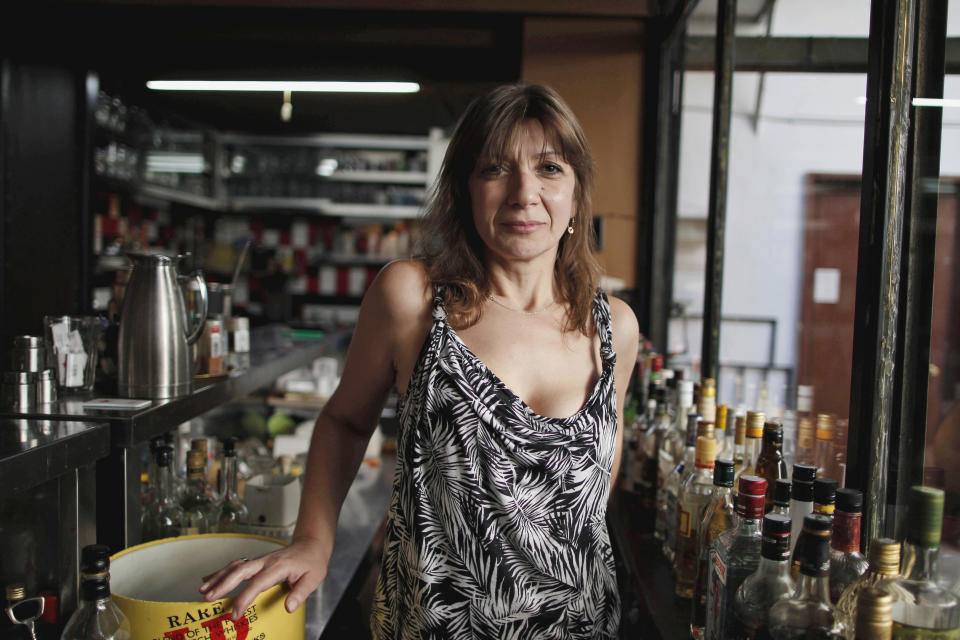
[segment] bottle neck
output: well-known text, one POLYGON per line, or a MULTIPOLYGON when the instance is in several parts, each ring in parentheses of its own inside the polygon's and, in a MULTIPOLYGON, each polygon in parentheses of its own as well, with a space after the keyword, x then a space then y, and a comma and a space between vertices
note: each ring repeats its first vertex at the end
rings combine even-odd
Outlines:
POLYGON ((762 518, 752 518, 736 514, 735 519, 735 534, 740 537, 760 537, 762 518))
POLYGON ((791 563, 789 557, 785 559, 776 559, 765 555, 761 555, 760 563, 758 566, 757 572, 767 577, 774 578, 784 578, 791 576, 791 563))
POLYGON ((174 482, 172 468, 168 465, 158 466, 156 477, 156 491, 158 501, 169 500, 174 499, 174 482))
POLYGON ((834 526, 832 534, 831 543, 832 548, 845 553, 858 553, 860 550, 860 544, 861 522, 862 518, 860 513, 851 513, 837 510, 834 514, 834 526))
POLYGON ((939 551, 939 547, 930 548, 917 545, 909 541, 904 542, 903 553, 903 558, 901 566, 901 573, 905 579, 919 581, 935 581, 939 551))
POLYGON ((807 575, 801 571, 797 580, 797 586, 795 594, 795 599, 825 603, 830 604, 829 580, 828 576, 819 576, 807 575))
POLYGON ((223 480, 223 488, 222 492, 224 496, 237 497, 238 493, 237 484, 237 461, 236 456, 224 456, 221 472, 221 476, 223 480))

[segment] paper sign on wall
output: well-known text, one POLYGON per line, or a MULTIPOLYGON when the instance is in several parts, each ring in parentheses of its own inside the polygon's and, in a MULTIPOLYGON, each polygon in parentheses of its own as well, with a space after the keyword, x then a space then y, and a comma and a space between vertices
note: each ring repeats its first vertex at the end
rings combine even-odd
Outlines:
POLYGON ((839 301, 840 293, 840 273, 839 269, 833 268, 817 268, 814 270, 813 287, 813 300, 815 303, 828 304, 834 304, 839 301))

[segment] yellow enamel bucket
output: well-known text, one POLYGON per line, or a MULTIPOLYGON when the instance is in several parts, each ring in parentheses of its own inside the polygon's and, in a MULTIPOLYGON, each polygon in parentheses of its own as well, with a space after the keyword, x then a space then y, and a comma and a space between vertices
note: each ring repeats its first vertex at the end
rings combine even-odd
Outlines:
POLYGON ((284 600, 290 589, 284 584, 277 585, 260 594, 236 623, 231 620, 233 598, 242 590, 243 584, 223 599, 205 602, 198 590, 203 576, 213 572, 239 557, 256 557, 283 547, 285 543, 265 537, 237 534, 206 534, 163 539, 128 548, 112 556, 110 570, 111 597, 131 622, 131 640, 194 640, 208 638, 212 640, 305 640, 305 605, 290 615, 285 609, 284 600))

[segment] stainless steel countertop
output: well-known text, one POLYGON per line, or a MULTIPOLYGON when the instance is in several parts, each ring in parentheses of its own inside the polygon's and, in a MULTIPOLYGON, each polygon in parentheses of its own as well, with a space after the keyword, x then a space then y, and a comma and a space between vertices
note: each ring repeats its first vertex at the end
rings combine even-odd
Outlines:
POLYGON ((319 588, 306 600, 306 640, 315 640, 320 637, 346 590, 377 532, 385 518, 391 496, 395 458, 384 455, 378 467, 363 463, 344 501, 338 523, 334 547, 326 578, 319 588))

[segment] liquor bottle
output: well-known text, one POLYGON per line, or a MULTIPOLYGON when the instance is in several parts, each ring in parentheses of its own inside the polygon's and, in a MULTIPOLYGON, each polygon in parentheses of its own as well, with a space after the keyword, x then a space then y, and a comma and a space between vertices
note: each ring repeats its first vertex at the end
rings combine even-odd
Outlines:
POLYGON ((677 462, 682 459, 686 445, 687 433, 690 415, 698 415, 693 409, 694 404, 693 383, 688 380, 683 380, 678 386, 677 404, 671 414, 673 426, 669 440, 671 448, 671 454, 677 462))
POLYGON ((686 445, 682 461, 671 471, 667 479, 665 488, 666 498, 666 516, 667 520, 666 535, 663 547, 663 552, 668 561, 672 564, 675 557, 679 493, 682 480, 686 471, 694 469, 696 450, 697 426, 700 421, 698 414, 689 414, 688 420, 686 445))
POLYGON ((764 518, 762 528, 761 560, 756 572, 747 577, 736 593, 734 599, 734 620, 733 631, 728 637, 732 640, 768 638, 768 617, 771 606, 779 600, 793 593, 795 586, 790 574, 791 523, 789 517, 769 512, 764 518))
MULTIPOLYGON (((641 478, 639 490, 639 505, 637 516, 636 529, 643 534, 649 534, 654 532, 657 513, 658 471, 658 451, 663 441, 669 427, 669 421, 661 421, 661 400, 651 399, 656 406, 654 420, 641 435, 638 446, 642 451, 641 457, 642 463, 640 472, 641 478)), ((667 408, 663 407, 664 413, 667 408)))
POLYGON ((733 601, 735 593, 746 577, 755 572, 760 560, 761 528, 766 490, 766 481, 758 477, 746 475, 740 477, 736 505, 735 527, 722 533, 712 545, 708 562, 709 569, 707 599, 706 637, 712 640, 719 640, 727 637, 733 621, 733 601))
POLYGON ((849 426, 849 420, 843 419, 836 419, 833 442, 833 455, 832 466, 835 476, 841 486, 845 486, 845 479, 847 463, 847 449, 849 426))
POLYGON ((843 638, 844 627, 838 620, 830 601, 829 584, 831 520, 824 515, 815 513, 805 516, 801 538, 795 546, 800 552, 800 572, 795 591, 791 597, 779 601, 771 607, 769 615, 770 636, 776 640, 801 640, 811 638, 843 638))
POLYGON ((844 590, 864 574, 868 566, 868 561, 860 552, 860 537, 863 499, 861 491, 842 487, 836 491, 836 510, 834 514, 834 526, 831 543, 830 592, 832 603, 837 604, 844 590))
POLYGON ((675 594, 682 598, 691 598, 694 594, 694 588, 696 580, 698 545, 701 521, 707 504, 713 492, 713 472, 715 465, 716 440, 704 435, 697 437, 695 459, 695 471, 687 477, 680 489, 677 521, 675 569, 676 569, 675 594))
POLYGON ((861 592, 857 602, 856 629, 855 635, 849 636, 854 640, 892 640, 893 622, 893 598, 891 594, 877 587, 868 587, 861 592))
POLYGON ((202 451, 194 449, 187 453, 187 488, 181 505, 184 513, 181 535, 190 535, 210 533, 209 515, 211 508, 210 502, 205 490, 206 481, 204 477, 205 469, 205 463, 202 451))
POLYGON ((833 465, 833 444, 835 424, 835 417, 831 414, 826 414, 820 413, 817 417, 815 448, 815 457, 814 464, 818 467, 817 477, 835 478, 836 480, 833 465))
POLYGON ((854 640, 856 610, 858 605, 859 594, 864 590, 871 587, 877 586, 882 582, 890 580, 899 575, 900 553, 900 543, 890 538, 874 538, 871 543, 869 550, 869 564, 866 572, 843 591, 836 606, 837 615, 846 628, 846 637, 850 640, 854 640))
POLYGON ((717 457, 730 457, 732 452, 729 450, 728 441, 727 421, 728 407, 725 405, 717 405, 716 410, 716 419, 714 423, 715 433, 714 437, 717 441, 717 457))
POLYGON ((773 508, 775 488, 777 479, 786 479, 788 475, 788 469, 782 453, 783 434, 781 425, 774 421, 766 421, 763 428, 762 448, 756 461, 755 475, 762 477, 767 481, 767 495, 765 508, 768 513, 773 508))
POLYGON ((756 466, 761 450, 763 432, 765 420, 765 413, 754 411, 748 411, 746 419, 746 429, 745 452, 744 463, 740 475, 756 475, 756 466))
POLYGON ((219 516, 218 531, 222 533, 239 533, 248 522, 249 512, 247 507, 238 495, 236 438, 230 437, 223 442, 223 461, 220 474, 221 482, 220 493, 222 497, 219 516))
POLYGON ((80 601, 78 607, 70 617, 64 629, 61 640, 130 640, 131 634, 130 624, 126 617, 111 599, 109 583, 109 548, 104 545, 90 545, 83 548, 81 555, 80 601))
POLYGON ((208 441, 205 437, 191 440, 191 450, 196 450, 202 452, 203 456, 203 482, 202 486, 207 506, 207 519, 210 532, 215 532, 219 518, 220 504, 221 497, 211 482, 210 468, 209 464, 210 460, 208 441))
POLYGON ((734 441, 732 458, 735 465, 735 476, 739 477, 744 466, 745 462, 746 419, 745 415, 734 414, 734 441))
POLYGON ((702 640, 705 632, 707 599, 707 582, 709 570, 708 559, 712 544, 721 533, 733 527, 734 523, 733 483, 735 474, 733 461, 728 459, 716 459, 713 477, 713 490, 706 507, 699 527, 697 569, 692 606, 691 623, 691 636, 696 640, 702 640))
POLYGON ((180 536, 184 514, 183 510, 176 497, 176 490, 174 484, 172 466, 174 451, 170 446, 161 446, 157 449, 155 460, 157 469, 154 490, 156 497, 153 503, 143 510, 141 521, 141 537, 144 541, 180 536))
POLYGON ((141 514, 157 499, 156 490, 158 468, 156 462, 156 456, 157 452, 164 444, 163 436, 158 436, 151 439, 149 443, 149 460, 147 466, 146 486, 141 495, 141 514))
POLYGON ((795 449, 795 463, 800 464, 815 466, 815 428, 813 419, 809 417, 803 417, 798 420, 797 433, 797 441, 795 449))
POLYGON ((661 414, 661 419, 667 421, 663 427, 664 431, 657 452, 657 484, 656 503, 657 513, 655 529, 655 536, 665 543, 667 538, 667 531, 672 526, 667 499, 667 482, 672 470, 681 462, 686 435, 686 414, 693 403, 693 387, 692 382, 685 380, 680 382, 678 391, 680 408, 676 414, 683 416, 684 421, 681 428, 675 421, 670 421, 669 413, 661 414), (675 443, 679 439, 679 446, 675 443))
POLYGON ((791 481, 785 478, 780 478, 775 481, 773 509, 769 513, 774 513, 790 518, 791 498, 791 481))
POLYGON ((936 579, 943 518, 944 494, 943 490, 916 485, 910 491, 906 537, 904 542, 901 575, 880 585, 893 595, 893 636, 895 640, 913 638, 960 638, 960 604, 956 595, 938 585, 936 579))
POLYGON ((791 488, 791 504, 790 515, 792 522, 792 543, 794 547, 801 531, 804 517, 813 511, 813 484, 816 477, 816 467, 802 464, 794 464, 793 468, 791 488))
POLYGON ((818 477, 813 481, 814 503, 814 512, 824 514, 832 518, 834 514, 836 506, 836 493, 838 484, 835 479, 823 477, 818 477))
POLYGON ((716 393, 715 380, 711 378, 705 378, 701 383, 698 405, 698 412, 702 417, 705 422, 716 423, 716 393))

